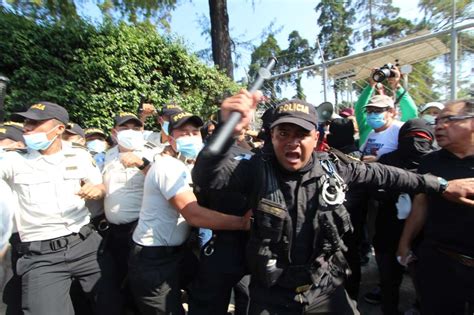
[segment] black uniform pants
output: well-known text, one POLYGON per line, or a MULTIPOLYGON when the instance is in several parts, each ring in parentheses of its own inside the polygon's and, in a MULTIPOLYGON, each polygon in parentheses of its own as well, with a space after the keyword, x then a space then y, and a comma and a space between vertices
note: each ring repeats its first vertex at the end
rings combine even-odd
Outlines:
POLYGON ((439 251, 435 246, 425 241, 420 247, 418 255, 419 260, 416 266, 416 280, 419 286, 421 307, 422 314, 437 315, 461 315, 474 313, 474 267, 469 267, 462 264, 454 259, 439 251))
POLYGON ((7 305, 5 315, 22 315, 21 306, 21 277, 17 274, 16 267, 17 262, 21 255, 17 251, 16 249, 21 242, 19 235, 19 233, 13 233, 10 238, 11 250, 11 265, 13 274, 6 284, 3 290, 3 302, 7 305))
POLYGON ((129 281, 133 296, 138 307, 142 315, 154 314, 171 315, 184 315, 184 311, 181 301, 180 278, 181 265, 187 249, 183 246, 175 247, 146 247, 134 244, 130 253, 129 268, 129 281))
POLYGON ((381 307, 384 315, 398 315, 399 293, 400 286, 403 279, 404 268, 398 263, 395 251, 392 252, 388 251, 376 251, 376 260, 379 272, 381 292, 382 296, 381 307))
POLYGON ((191 290, 189 308, 189 315, 206 315, 210 314, 217 315, 223 315, 227 314, 228 306, 230 301, 232 288, 238 287, 234 290, 235 298, 235 303, 236 315, 247 315, 249 301, 248 294, 248 276, 244 276, 240 273, 224 273, 220 272, 212 273, 204 273, 200 272, 192 285, 191 290))
POLYGON ((235 308, 235 315, 247 315, 249 306, 249 290, 250 276, 245 276, 244 262, 246 237, 237 232, 214 232, 210 246, 213 250, 212 254, 206 256, 207 246, 202 249, 199 264, 199 268, 195 278, 191 285, 189 307, 189 315, 207 315, 211 314, 216 315, 227 314, 232 291, 234 288, 235 308))
POLYGON ((302 314, 349 315, 359 314, 355 304, 348 296, 342 285, 335 288, 322 294, 317 294, 310 304, 297 303, 294 299, 295 295, 294 291, 276 286, 269 288, 263 288, 251 283, 250 289, 251 297, 249 315, 291 315, 302 314))
POLYGON ((119 314, 118 302, 120 297, 114 285, 104 279, 112 279, 101 275, 111 271, 106 266, 105 258, 98 259, 97 252, 102 239, 98 233, 94 231, 84 239, 69 239, 70 243, 63 247, 65 243, 64 238, 53 247, 49 241, 32 242, 29 248, 17 263, 17 272, 22 278, 22 307, 24 314, 42 314, 46 315, 57 314, 74 314, 69 292, 73 278, 78 280, 83 290, 93 302, 93 307, 96 314, 119 314))

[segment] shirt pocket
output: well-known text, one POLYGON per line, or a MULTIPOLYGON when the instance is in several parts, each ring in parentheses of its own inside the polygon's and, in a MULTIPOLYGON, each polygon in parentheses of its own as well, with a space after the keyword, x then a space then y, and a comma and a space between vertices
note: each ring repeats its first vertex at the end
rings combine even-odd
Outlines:
POLYGON ((84 180, 86 180, 86 173, 78 169, 74 169, 72 170, 66 169, 63 173, 63 181, 64 181, 59 188, 65 195, 74 195, 78 193, 80 191, 82 182, 84 180))
POLYGON ((141 171, 129 170, 127 173, 127 180, 129 187, 135 190, 143 190, 145 177, 141 171))
POLYGON ((16 187, 16 191, 19 193, 19 197, 32 204, 38 204, 47 202, 51 202, 55 197, 55 189, 54 185, 51 181, 47 173, 38 173, 33 172, 29 173, 20 173, 16 174, 13 181, 16 187))

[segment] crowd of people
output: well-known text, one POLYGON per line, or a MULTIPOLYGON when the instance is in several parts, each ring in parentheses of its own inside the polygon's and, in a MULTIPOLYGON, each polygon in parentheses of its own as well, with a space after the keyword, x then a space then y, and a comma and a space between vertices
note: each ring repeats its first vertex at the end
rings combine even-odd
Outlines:
POLYGON ((4 290, 3 300, 10 314, 184 314, 183 301, 188 303, 188 314, 226 314, 233 291, 236 314, 360 314, 357 304, 360 295, 361 269, 367 250, 373 245, 379 273, 379 286, 364 297, 381 304, 383 314, 399 314, 399 290, 403 275, 408 270, 415 284, 417 296, 416 309, 421 314, 474 314, 474 176, 474 104, 472 100, 458 100, 444 104, 436 102, 424 104, 420 111, 407 91, 401 87, 399 69, 394 66, 385 86, 370 79, 355 105, 321 123, 314 105, 298 99, 285 101, 265 111, 260 131, 249 130, 250 119, 263 94, 244 90, 225 99, 220 106, 219 118, 206 121, 174 104, 155 106, 147 101, 137 113, 121 112, 114 118, 114 127, 108 132, 94 126, 85 129, 70 120, 66 108, 45 100, 31 105, 27 111, 12 114, 12 121, 0 124, 0 218, 0 257, 10 247, 13 273, 4 290), (216 153, 207 147, 232 111, 242 113, 240 121, 220 152, 216 153), (144 129, 146 120, 152 121, 158 131, 144 129))

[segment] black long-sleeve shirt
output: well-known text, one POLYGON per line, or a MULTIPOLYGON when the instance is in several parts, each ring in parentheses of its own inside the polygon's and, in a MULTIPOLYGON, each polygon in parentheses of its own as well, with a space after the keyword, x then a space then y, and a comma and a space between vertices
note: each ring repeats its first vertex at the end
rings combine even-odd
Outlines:
MULTIPOLYGON (((198 157, 192 173, 194 186, 202 188, 222 189, 239 191, 244 195, 248 196, 249 209, 255 208, 259 199, 258 192, 261 192, 265 181, 261 176, 261 158, 272 158, 280 184, 280 188, 285 198, 289 214, 292 220, 294 234, 292 256, 292 264, 305 264, 311 256, 314 238, 313 227, 311 223, 318 208, 318 194, 317 181, 325 172, 319 161, 330 157, 324 153, 314 153, 310 162, 310 167, 305 167, 301 170, 292 173, 282 169, 274 158, 259 154, 254 155, 251 159, 229 162, 229 145, 226 151, 219 155, 213 155, 205 148, 198 157)), ((397 168, 374 163, 367 164, 360 162, 344 163, 339 161, 335 165, 337 172, 348 185, 366 185, 370 188, 383 188, 387 190, 394 189, 411 193, 433 193, 439 191, 440 186, 436 177, 429 175, 417 175, 397 168)))

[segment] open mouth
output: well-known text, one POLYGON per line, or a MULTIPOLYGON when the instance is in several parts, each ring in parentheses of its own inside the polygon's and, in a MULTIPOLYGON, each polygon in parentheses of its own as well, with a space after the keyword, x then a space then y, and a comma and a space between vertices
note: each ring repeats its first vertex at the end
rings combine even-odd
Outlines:
POLYGON ((286 159, 289 163, 296 163, 300 161, 301 154, 298 152, 288 152, 284 154, 286 159))

